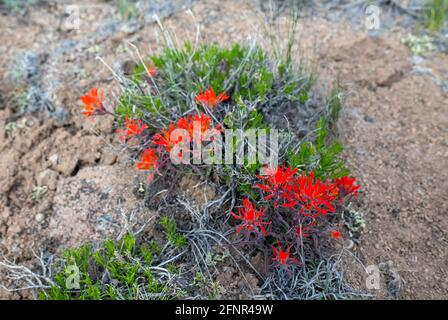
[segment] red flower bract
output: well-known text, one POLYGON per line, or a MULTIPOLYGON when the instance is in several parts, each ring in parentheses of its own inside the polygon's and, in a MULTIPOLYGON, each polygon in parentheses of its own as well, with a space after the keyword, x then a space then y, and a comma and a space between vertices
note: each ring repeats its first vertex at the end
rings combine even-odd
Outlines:
POLYGON ((126 130, 116 130, 123 133, 124 131, 124 135, 123 139, 130 138, 136 136, 141 135, 144 130, 148 128, 147 124, 142 124, 142 120, 130 120, 128 116, 126 114, 125 119, 126 124, 125 126, 126 130))
MULTIPOLYGON (((278 168, 274 169, 265 168, 267 175, 263 176, 257 176, 265 183, 260 183, 254 186, 258 188, 267 193, 266 200, 270 200, 272 198, 277 198, 285 194, 285 192, 289 191, 291 187, 295 180, 295 176, 294 176, 298 169, 293 169, 290 167, 280 166, 279 164, 278 168)), ((276 199, 273 206, 277 206, 278 202, 278 199, 276 199)))
POLYGON ((102 108, 102 104, 104 99, 104 95, 102 91, 95 87, 94 87, 85 95, 80 98, 80 99, 83 103, 83 107, 84 107, 83 113, 86 117, 90 117, 93 114, 98 110, 102 108))
POLYGON ((195 121, 197 126, 199 126, 200 132, 202 134, 211 128, 211 118, 202 112, 201 114, 197 114, 193 116, 190 115, 182 118, 178 121, 177 126, 178 128, 187 130, 190 135, 190 137, 193 137, 194 131, 194 127, 195 121))
POLYGON ((210 108, 214 108, 215 107, 220 103, 229 99, 230 97, 224 92, 220 94, 217 97, 212 87, 209 88, 209 89, 203 92, 199 93, 196 97, 196 101, 210 108))
POLYGON ((332 230, 330 233, 331 238, 335 239, 336 240, 340 239, 342 235, 342 233, 340 231, 336 230, 332 230))
POLYGON ((155 75, 157 72, 156 68, 148 64, 146 64, 146 69, 150 77, 156 76, 155 75))
POLYGON ((356 197, 358 196, 358 191, 361 187, 358 185, 354 185, 355 181, 356 183, 356 178, 352 177, 345 176, 334 180, 335 183, 338 189, 341 196, 346 196, 352 194, 356 197))
MULTIPOLYGON (((177 125, 171 124, 168 129, 162 129, 162 131, 158 133, 153 136, 152 142, 157 145, 164 146, 168 152, 178 143, 182 142, 182 136, 180 136, 174 140, 172 138, 173 131, 177 129, 182 129, 188 131, 190 142, 197 129, 197 134, 201 135, 197 138, 201 141, 204 141, 206 132, 211 129, 211 123, 212 119, 207 115, 203 113, 199 113, 201 114, 189 115, 184 117, 178 120, 177 125)), ((223 131, 216 127, 215 129, 219 131, 223 131)))
POLYGON ((165 150, 169 152, 180 140, 174 141, 171 138, 173 131, 177 128, 172 124, 171 123, 168 129, 162 129, 161 133, 158 133, 153 136, 152 142, 157 145, 162 146, 166 149, 165 150))
POLYGON ((158 157, 155 149, 146 149, 143 153, 141 161, 137 164, 137 168, 141 170, 150 170, 156 168, 157 166, 158 157))
POLYGON ((258 227, 262 233, 266 234, 265 226, 271 224, 268 222, 262 221, 264 212, 262 207, 259 209, 251 203, 249 199, 245 198, 243 201, 243 207, 238 209, 238 214, 231 212, 230 213, 235 219, 243 221, 241 225, 237 227, 236 232, 239 233, 243 229, 250 231, 258 230, 258 227))
POLYGON ((283 250, 279 243, 277 241, 277 248, 274 246, 272 246, 272 251, 273 249, 274 256, 272 259, 273 261, 277 261, 278 262, 282 265, 286 265, 288 261, 290 258, 290 248, 289 248, 285 251, 283 251, 283 250))
POLYGON ((285 195, 287 202, 282 206, 287 207, 299 207, 302 213, 309 215, 317 212, 319 214, 326 214, 335 211, 334 201, 337 197, 338 191, 336 184, 322 182, 318 179, 314 182, 314 174, 312 170, 308 176, 304 175, 299 176, 295 181, 294 187, 290 188, 290 193, 285 195))

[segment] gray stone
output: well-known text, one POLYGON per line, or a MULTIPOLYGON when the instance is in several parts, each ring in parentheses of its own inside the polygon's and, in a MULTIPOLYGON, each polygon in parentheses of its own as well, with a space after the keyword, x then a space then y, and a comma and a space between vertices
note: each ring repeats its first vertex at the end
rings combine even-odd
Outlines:
POLYGON ((57 172, 50 169, 47 169, 38 174, 36 179, 39 186, 46 186, 51 190, 56 190, 58 179, 59 176, 57 172))
POLYGON ((39 213, 35 216, 35 220, 40 223, 41 221, 42 223, 45 219, 45 215, 41 213, 39 213))

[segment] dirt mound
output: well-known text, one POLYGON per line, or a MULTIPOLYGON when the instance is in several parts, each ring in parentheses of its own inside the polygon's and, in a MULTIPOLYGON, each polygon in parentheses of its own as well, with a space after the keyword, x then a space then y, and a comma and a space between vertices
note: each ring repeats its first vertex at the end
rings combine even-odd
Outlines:
MULTIPOLYGON (((395 39, 364 39, 351 47, 340 49, 330 58, 332 66, 343 75, 341 79, 349 92, 346 107, 340 127, 342 139, 346 148, 347 160, 353 169, 354 174, 361 179, 364 188, 362 210, 366 219, 367 229, 358 248, 359 257, 365 266, 377 265, 382 273, 380 291, 371 293, 379 297, 415 298, 424 299, 447 297, 448 288, 441 280, 446 277, 448 226, 444 215, 448 208, 448 198, 445 191, 448 187, 446 172, 447 162, 447 132, 448 116, 444 109, 448 102, 448 97, 430 75, 418 75, 413 71, 406 48, 395 39)), ((360 277, 359 287, 365 287, 364 277, 360 277)), ((448 61, 445 55, 445 66, 448 61)))
POLYGON ((86 167, 80 170, 77 175, 60 181, 53 199, 53 212, 48 223, 49 237, 56 240, 63 247, 76 247, 88 242, 113 237, 126 231, 126 228, 139 228, 142 221, 149 221, 154 217, 154 213, 144 209, 134 193, 139 182, 145 181, 145 175, 139 175, 133 167, 125 167, 121 165, 103 166, 86 167), (134 224, 130 220, 135 219, 134 224))

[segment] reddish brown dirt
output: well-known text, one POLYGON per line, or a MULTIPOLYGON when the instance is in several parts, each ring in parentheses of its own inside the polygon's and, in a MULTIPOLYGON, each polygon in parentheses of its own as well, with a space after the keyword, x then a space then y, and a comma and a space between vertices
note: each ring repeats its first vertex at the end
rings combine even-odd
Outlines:
MULTIPOLYGON (((93 125, 81 117, 78 97, 91 86, 98 83, 109 93, 117 88, 111 81, 110 71, 94 58, 98 53, 113 67, 129 59, 129 54, 122 50, 126 40, 136 44, 144 54, 157 49, 156 24, 149 22, 141 28, 105 26, 116 9, 103 3, 101 9, 86 9, 82 14, 81 30, 63 30, 63 5, 37 7, 24 19, 9 15, 0 16, 1 35, 0 62, 0 126, 3 130, 0 139, 0 247, 7 256, 16 258, 18 263, 26 263, 33 257, 30 249, 55 252, 64 247, 99 240, 109 235, 118 236, 122 230, 113 226, 123 222, 123 213, 141 210, 141 204, 131 191, 146 178, 136 172, 127 158, 111 148, 115 139, 111 121, 102 121, 93 125), (48 83, 57 84, 51 92, 53 103, 69 112, 65 121, 36 114, 26 114, 16 119, 12 117, 10 98, 21 89, 10 77, 15 58, 22 52, 42 52, 50 54, 50 59, 39 65, 44 88, 53 89, 48 83), (5 125, 13 120, 18 123, 24 118, 28 119, 26 128, 13 130, 12 136, 6 136, 5 125), (31 192, 36 185, 47 185, 49 189, 39 202, 31 199, 31 192), (70 48, 58 55, 54 54, 64 44, 70 48), (103 27, 104 36, 94 30, 103 27)), ((339 126, 341 138, 346 148, 345 157, 363 186, 360 202, 367 226, 360 240, 345 260, 348 279, 356 288, 377 298, 432 299, 448 299, 447 275, 448 265, 447 243, 448 181, 447 173, 448 105, 447 92, 442 91, 442 84, 448 80, 448 56, 442 53, 433 53, 416 65, 406 47, 399 42, 404 30, 384 31, 382 35, 374 38, 344 22, 331 22, 321 17, 301 20, 300 39, 305 52, 312 52, 317 59, 324 90, 338 78, 347 92, 347 101, 339 126), (362 266, 375 265, 381 269, 380 290, 367 290, 365 285, 366 273, 362 266)), ((193 4, 194 19, 183 11, 162 20, 180 41, 193 38, 196 31, 195 21, 201 24, 202 40, 225 44, 235 41, 247 43, 247 37, 259 30, 261 15, 253 10, 258 6, 249 1, 211 1, 193 4)), ((22 298, 20 293, 12 295, 0 289, 0 298, 22 298)), ((141 220, 150 220, 154 213, 142 212, 141 220)), ((192 198, 200 196, 193 191, 192 198)))
MULTIPOLYGON (((342 60, 334 64, 336 69, 346 63, 352 66, 342 79, 352 93, 347 100, 347 107, 340 125, 347 157, 355 175, 361 178, 364 188, 363 210, 367 223, 367 230, 358 249, 365 265, 391 265, 383 276, 379 296, 385 298, 392 294, 399 298, 416 298, 420 299, 447 298, 448 288, 445 280, 448 275, 447 244, 448 223, 446 217, 448 206, 446 170, 448 163, 447 159, 448 117, 447 111, 448 99, 431 77, 414 74, 407 60, 406 50, 396 41, 387 42, 380 40, 363 40, 357 43, 342 60), (391 75, 383 78, 380 71, 378 79, 371 77, 368 84, 358 74, 381 69, 392 69, 391 75), (356 52, 374 53, 379 47, 389 49, 391 53, 382 55, 380 59, 363 59, 356 52), (390 283, 389 272, 394 272, 397 283, 390 283)), ((444 55, 442 62, 435 68, 447 75, 448 59, 444 55)))

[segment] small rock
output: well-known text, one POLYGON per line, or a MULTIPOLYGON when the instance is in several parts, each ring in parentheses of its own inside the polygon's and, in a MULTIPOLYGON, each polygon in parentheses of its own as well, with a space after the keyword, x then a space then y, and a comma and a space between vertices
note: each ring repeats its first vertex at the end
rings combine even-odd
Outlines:
POLYGON ((50 156, 48 160, 49 160, 52 165, 56 165, 57 164, 59 159, 59 155, 58 154, 54 154, 50 156))
POLYGON ((421 64, 424 60, 421 56, 415 55, 411 57, 411 60, 413 64, 421 64))
POLYGON ((102 121, 95 123, 94 126, 99 132, 107 134, 110 134, 114 132, 114 117, 104 117, 103 116, 102 121))
POLYGON ((101 164, 107 165, 111 165, 115 163, 117 159, 117 155, 107 152, 106 152, 102 154, 101 159, 101 164))
POLYGON ((414 66, 413 69, 413 73, 420 75, 426 75, 433 76, 434 74, 433 70, 430 68, 428 68, 420 66, 414 66))
POLYGON ((9 207, 4 207, 2 213, 1 212, 1 217, 4 221, 5 220, 11 215, 11 211, 10 211, 9 207))
POLYGON ((140 24, 132 22, 131 23, 127 23, 121 26, 120 31, 128 35, 135 33, 138 29, 140 24))
POLYGON ((35 220, 40 223, 41 221, 42 223, 45 219, 45 215, 41 213, 39 213, 35 216, 35 220))
POLYGON ((345 248, 349 250, 353 248, 354 244, 354 241, 350 239, 348 239, 344 244, 345 248))
POLYGON ((221 286, 219 288, 219 292, 222 296, 223 295, 227 294, 227 291, 225 287, 221 286))
POLYGON ((297 135, 298 135, 299 138, 303 138, 307 136, 309 132, 308 130, 302 129, 303 130, 299 130, 297 135))
POLYGON ((55 190, 57 185, 58 177, 58 173, 50 169, 47 169, 38 174, 38 175, 36 179, 39 186, 46 186, 51 190, 55 190))
POLYGON ((57 166, 55 168, 58 172, 62 173, 64 176, 68 176, 72 174, 75 170, 77 166, 79 161, 78 157, 72 157, 66 156, 66 157, 61 160, 63 161, 59 161, 57 166))
POLYGON ((371 123, 375 122, 374 121, 374 118, 368 115, 365 115, 364 118, 365 121, 371 123))
POLYGON ((394 208, 391 210, 391 214, 396 218, 398 218, 400 214, 401 211, 400 208, 394 208))

